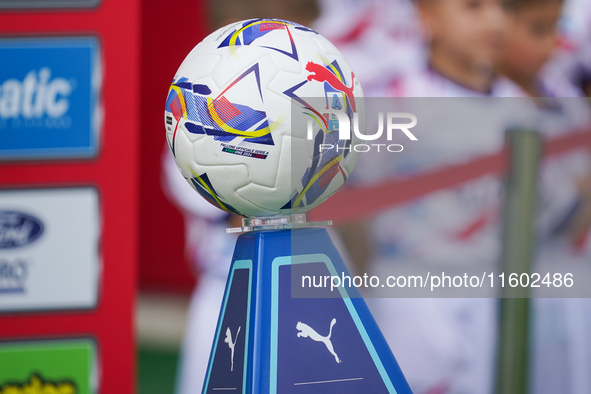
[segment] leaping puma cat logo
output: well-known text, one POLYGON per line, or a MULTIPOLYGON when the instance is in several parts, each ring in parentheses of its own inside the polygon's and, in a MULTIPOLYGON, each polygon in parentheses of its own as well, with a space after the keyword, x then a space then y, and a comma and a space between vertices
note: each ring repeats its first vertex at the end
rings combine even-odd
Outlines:
POLYGON ((231 371, 233 371, 234 351, 235 347, 241 327, 239 325, 234 341, 232 341, 232 334, 230 328, 228 327, 226 331, 226 337, 224 341, 226 343, 227 343, 231 351, 231 371))
POLYGON ((314 80, 321 82, 326 82, 333 88, 346 94, 349 99, 353 111, 356 112, 355 101, 353 92, 354 88, 354 82, 355 76, 353 72, 351 72, 351 87, 347 86, 334 74, 329 70, 321 65, 313 62, 308 62, 305 68, 310 73, 307 77, 308 82, 314 80))
POLYGON ((327 348, 330 353, 334 356, 337 363, 341 363, 341 361, 335 352, 330 337, 331 339, 332 331, 333 327, 336 322, 336 318, 333 318, 330 324, 329 332, 327 336, 322 336, 319 334, 312 328, 308 325, 301 322, 297 322, 296 329, 300 331, 297 333, 297 337, 308 337, 313 340, 319 342, 323 342, 327 348))

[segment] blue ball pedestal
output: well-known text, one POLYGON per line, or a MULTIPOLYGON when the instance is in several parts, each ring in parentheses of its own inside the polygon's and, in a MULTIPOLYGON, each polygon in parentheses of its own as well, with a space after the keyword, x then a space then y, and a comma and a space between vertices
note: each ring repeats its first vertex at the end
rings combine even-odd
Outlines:
POLYGON ((307 286, 332 275, 350 275, 326 230, 322 228, 302 228, 296 229, 255 231, 242 234, 238 238, 229 274, 203 389, 206 394, 233 393, 261 394, 266 393, 364 393, 412 393, 393 355, 363 299, 355 288, 343 287, 332 289, 330 280, 322 287, 307 286))

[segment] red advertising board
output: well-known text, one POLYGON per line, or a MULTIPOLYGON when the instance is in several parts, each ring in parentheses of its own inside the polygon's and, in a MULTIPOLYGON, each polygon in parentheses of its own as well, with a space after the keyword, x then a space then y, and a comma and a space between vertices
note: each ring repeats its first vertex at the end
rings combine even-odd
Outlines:
POLYGON ((140 33, 141 12, 139 0, 69 1, 0 2, 0 178, 0 329, 0 387, 12 386, 23 389, 43 384, 59 387, 74 386, 78 392, 132 393, 135 385, 133 325, 139 234, 140 111, 141 47, 140 33), (41 356, 49 348, 55 354, 54 363, 41 356), (4 368, 17 359, 26 369, 4 368), (32 7, 25 9, 13 9, 18 6, 32 7))
POLYGON ((25 389, 42 385, 83 393, 130 393, 134 391, 134 305, 138 274, 140 286, 147 289, 190 291, 195 279, 184 257, 182 217, 163 194, 160 184, 160 161, 164 146, 163 109, 168 87, 181 60, 208 31, 202 2, 185 0, 175 2, 126 0, 0 0, 0 388, 25 389))

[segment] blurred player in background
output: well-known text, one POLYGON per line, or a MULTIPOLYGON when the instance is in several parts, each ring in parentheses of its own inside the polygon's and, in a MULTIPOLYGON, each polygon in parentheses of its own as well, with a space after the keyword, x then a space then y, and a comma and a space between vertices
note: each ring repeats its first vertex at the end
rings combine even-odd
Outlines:
POLYGON ((185 249, 188 260, 192 262, 192 267, 198 275, 199 281, 192 295, 187 316, 187 322, 177 372, 177 393, 189 393, 200 392, 204 379, 221 304, 227 276, 237 236, 226 234, 225 228, 241 225, 240 218, 226 213, 210 204, 196 193, 183 177, 177 167, 167 146, 162 159, 163 175, 162 185, 166 195, 179 209, 183 215, 185 226, 185 249))
POLYGON ((424 63, 426 53, 422 44, 423 40, 417 13, 412 0, 320 0, 320 18, 313 24, 314 29, 327 38, 340 50, 356 72, 356 77, 360 80, 366 95, 371 95, 383 82, 403 75, 412 71, 424 63))
MULTIPOLYGON (((420 119, 426 133, 411 154, 400 154, 387 165, 381 162, 376 172, 389 172, 389 176, 410 176, 432 169, 470 161, 483 155, 495 153, 502 149, 507 120, 489 115, 496 109, 488 97, 525 97, 524 87, 497 73, 506 55, 507 33, 515 27, 515 14, 510 13, 503 2, 495 0, 416 0, 425 33, 428 50, 427 63, 416 71, 383 86, 383 94, 402 97, 476 97, 480 100, 462 102, 464 113, 483 114, 484 122, 473 118, 467 131, 445 129, 445 111, 434 107, 429 115, 420 119)), ((415 393, 491 393, 493 384, 496 326, 495 301, 490 299, 375 299, 373 311, 415 393)), ((498 260, 500 253, 500 213, 502 209, 502 183, 498 177, 484 176, 454 187, 422 196, 407 204, 382 213, 372 221, 370 239, 373 244, 373 266, 378 273, 383 265, 410 264, 469 266, 480 264, 485 267, 498 260)), ((551 231, 563 224, 570 229, 574 212, 581 212, 579 191, 559 167, 543 165, 541 189, 549 191, 539 213, 544 226, 543 237, 562 236, 551 231)), ((570 121, 559 120, 561 127, 540 131, 555 135, 571 127, 582 126, 588 119, 584 108, 570 121)), ((532 111, 538 110, 522 98, 517 103, 532 111)), ((547 56, 539 61, 534 73, 548 60, 547 56)), ((368 172, 364 166, 362 154, 359 171, 368 172)), ((546 376, 557 377, 546 368, 546 376)), ((574 390, 564 392, 587 392, 574 390)))
MULTIPOLYGON (((482 299, 374 299, 372 309, 414 393, 489 393, 493 380, 495 319, 494 302, 482 299)), ((494 176, 485 176, 455 187, 419 197, 411 202, 379 214, 371 223, 370 241, 373 245, 373 266, 377 274, 397 265, 418 264, 440 266, 447 264, 466 265, 485 264, 497 256, 499 248, 495 235, 498 224, 500 182, 494 176)), ((417 0, 416 3, 423 28, 428 56, 423 65, 412 72, 383 85, 381 95, 401 97, 498 97, 518 94, 518 87, 494 73, 502 54, 507 18, 503 3, 498 0, 417 0)), ((484 154, 496 152, 502 145, 504 128, 499 124, 476 124, 472 134, 447 129, 437 134, 425 134, 411 154, 406 152, 391 158, 389 165, 379 166, 389 172, 388 176, 412 176, 427 170, 468 161, 484 154)), ((421 118, 422 130, 442 130, 439 116, 434 113, 421 118)), ((465 111, 484 111, 486 104, 480 100, 465 111)))
POLYGON ((499 79, 495 73, 495 68, 502 55, 502 50, 505 40, 505 31, 507 20, 503 3, 497 0, 450 1, 445 0, 415 0, 423 27, 428 54, 426 61, 410 73, 385 86, 387 95, 402 97, 463 97, 486 96, 512 96, 515 92, 514 87, 505 82, 499 84, 499 79))
POLYGON ((591 8, 588 0, 565 0, 563 12, 558 26, 560 34, 556 51, 549 65, 549 68, 555 69, 564 74, 571 82, 575 86, 581 89, 587 97, 591 96, 591 8))
POLYGON ((582 96, 582 92, 570 83, 566 77, 564 71, 557 68, 545 67, 557 48, 560 39, 558 23, 562 14, 563 0, 514 0, 512 6, 507 31, 508 40, 505 48, 502 61, 499 67, 500 71, 519 85, 525 95, 533 97, 573 97, 582 96))

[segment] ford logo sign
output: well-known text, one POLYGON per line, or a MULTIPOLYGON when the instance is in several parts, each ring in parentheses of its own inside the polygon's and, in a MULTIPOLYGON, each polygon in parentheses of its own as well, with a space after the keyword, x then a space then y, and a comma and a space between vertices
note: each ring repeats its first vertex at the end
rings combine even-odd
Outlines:
POLYGON ((0 211, 0 249, 15 248, 25 246, 32 243, 40 237, 44 230, 44 226, 40 220, 28 214, 14 211, 0 211))

